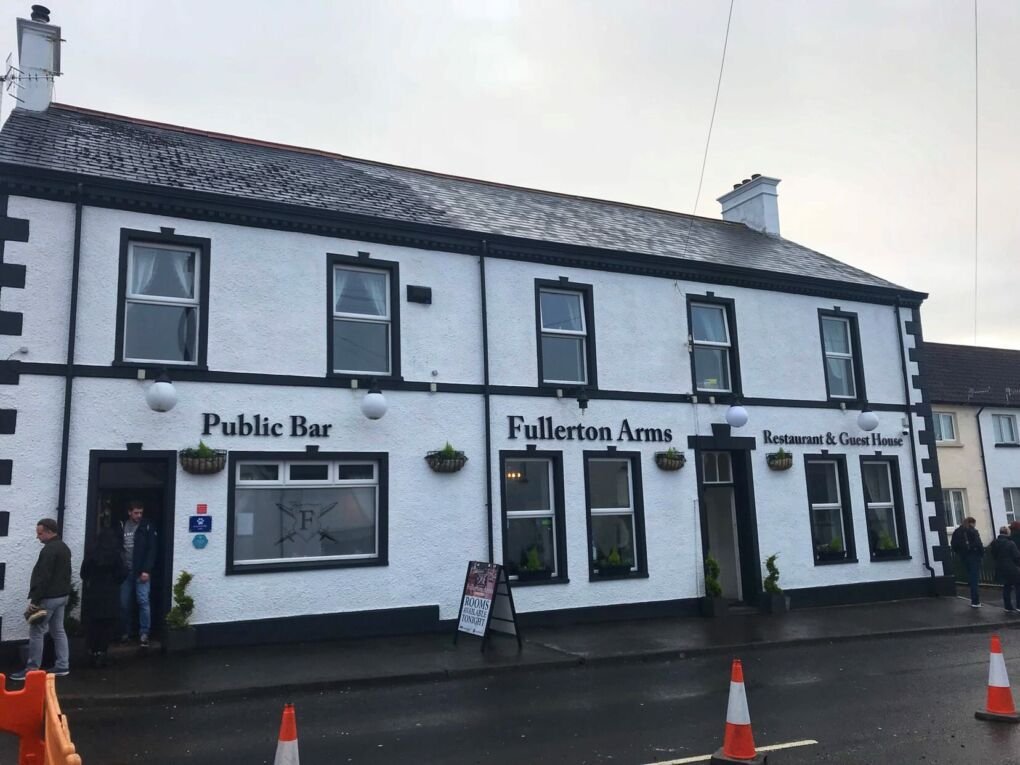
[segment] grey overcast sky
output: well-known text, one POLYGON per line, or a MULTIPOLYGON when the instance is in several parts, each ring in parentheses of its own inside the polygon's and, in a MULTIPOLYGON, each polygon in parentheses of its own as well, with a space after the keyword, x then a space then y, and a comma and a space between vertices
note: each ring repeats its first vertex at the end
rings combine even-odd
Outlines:
MULTIPOLYGON (((235 0, 49 0, 53 20, 66 40, 55 100, 115 113, 340 152, 348 155, 525 186, 690 212, 694 204, 729 6, 728 0, 235 0)), ((927 339, 968 344, 975 342, 975 46, 973 0, 736 0, 717 115, 698 214, 719 217, 717 197, 754 172, 778 176, 782 235, 907 287, 931 293, 923 311, 927 339)), ((1020 349, 1020 221, 1016 198, 1020 167, 1020 1, 979 0, 980 189, 976 343, 1020 349)), ((6 50, 16 50, 15 16, 28 16, 30 0, 4 0, 6 50)))

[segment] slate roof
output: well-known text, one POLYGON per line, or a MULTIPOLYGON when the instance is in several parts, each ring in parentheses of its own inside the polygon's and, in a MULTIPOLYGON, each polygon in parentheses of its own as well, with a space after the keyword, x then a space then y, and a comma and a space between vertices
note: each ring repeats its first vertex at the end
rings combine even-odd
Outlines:
POLYGON ((1020 407, 1020 351, 994 348, 932 343, 923 343, 921 356, 927 392, 932 403, 986 405, 1020 407))
POLYGON ((229 195, 239 199, 283 204, 556 243, 662 256, 904 291, 902 287, 784 239, 755 232, 744 225, 649 208, 480 181, 146 121, 55 104, 43 113, 16 108, 0 132, 0 162, 175 189, 229 195))

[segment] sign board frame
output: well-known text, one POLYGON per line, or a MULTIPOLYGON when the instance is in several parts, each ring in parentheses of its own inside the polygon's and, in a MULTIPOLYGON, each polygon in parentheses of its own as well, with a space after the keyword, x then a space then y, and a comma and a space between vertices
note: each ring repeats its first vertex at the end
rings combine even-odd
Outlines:
POLYGON ((523 645, 509 581, 504 567, 500 564, 477 561, 469 561, 454 636, 455 645, 461 632, 482 638, 481 651, 485 649, 491 631, 515 636, 520 651, 523 645))

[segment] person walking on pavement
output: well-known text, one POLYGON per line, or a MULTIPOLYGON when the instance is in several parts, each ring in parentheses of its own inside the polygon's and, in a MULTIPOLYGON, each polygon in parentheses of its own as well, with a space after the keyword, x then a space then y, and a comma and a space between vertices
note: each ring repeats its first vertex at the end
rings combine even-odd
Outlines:
POLYGON ((101 529, 95 542, 83 558, 80 574, 83 585, 82 600, 88 646, 93 666, 105 666, 109 643, 115 637, 119 615, 120 589, 128 574, 117 532, 108 527, 101 529))
MULTIPOLYGON (((1009 524, 1010 532, 1010 538, 1018 547, 1020 550, 1020 521, 1014 521, 1009 524)), ((1018 591, 1018 597, 1020 597, 1020 591, 1018 591)))
POLYGON ((970 591, 972 609, 981 607, 979 587, 980 570, 983 557, 983 545, 976 527, 976 519, 968 516, 964 521, 953 533, 951 540, 951 548, 965 563, 970 591))
POLYGON ((144 518, 144 504, 138 500, 129 502, 128 518, 121 525, 123 558, 128 574, 121 587, 121 612, 122 642, 130 638, 135 602, 138 610, 139 642, 142 647, 148 647, 151 626, 150 597, 151 573, 155 564, 156 555, 157 532, 148 519, 144 518))
MULTIPOLYGON (((996 579, 1003 585, 1003 601, 1005 610, 1011 612, 1019 610, 1014 605, 1014 592, 1020 584, 1020 550, 1010 537, 1010 529, 1007 525, 999 529, 999 536, 988 546, 995 562, 996 579)), ((1018 592, 1018 600, 1020 600, 1020 592, 1018 592)))
POLYGON ((30 625, 28 657, 25 669, 10 674, 9 679, 18 681, 24 680, 27 672, 39 669, 42 661, 44 637, 47 632, 51 635, 55 652, 55 663, 52 673, 60 677, 69 675, 69 653, 67 636, 64 627, 65 608, 71 589, 71 554, 69 548, 60 538, 56 521, 49 518, 42 518, 36 526, 36 537, 43 545, 30 577, 29 604, 24 616, 30 625))

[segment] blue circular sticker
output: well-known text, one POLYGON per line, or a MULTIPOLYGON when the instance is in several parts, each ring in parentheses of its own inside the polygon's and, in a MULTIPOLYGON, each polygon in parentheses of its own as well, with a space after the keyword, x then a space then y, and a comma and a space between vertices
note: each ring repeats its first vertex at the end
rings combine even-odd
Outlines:
POLYGON ((198 549, 202 549, 206 547, 208 543, 208 539, 206 535, 202 534, 196 534, 192 539, 193 546, 198 549))

